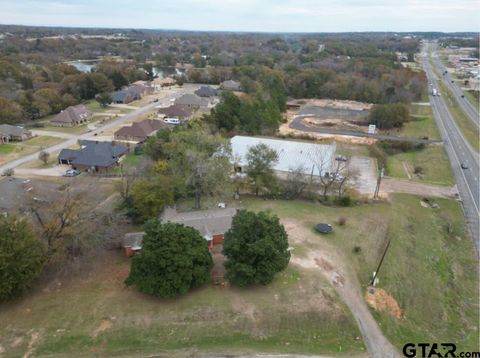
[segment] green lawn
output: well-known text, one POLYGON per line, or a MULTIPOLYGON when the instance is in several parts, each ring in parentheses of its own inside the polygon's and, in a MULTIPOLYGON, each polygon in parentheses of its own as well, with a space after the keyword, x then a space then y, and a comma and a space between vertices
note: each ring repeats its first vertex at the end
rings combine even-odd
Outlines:
POLYGON ((408 178, 416 181, 440 185, 454 185, 454 179, 448 158, 443 146, 439 145, 431 145, 422 150, 403 153, 388 156, 386 170, 388 176, 403 178, 408 178), (414 174, 414 167, 419 166, 423 169, 423 173, 419 176, 414 174), (406 173, 405 167, 407 168, 409 175, 406 173))
POLYGON ((464 90, 465 96, 471 103, 474 106, 478 109, 480 105, 480 99, 478 95, 473 91, 467 91, 469 90, 465 91, 464 90))
POLYGON ((427 137, 430 139, 440 139, 440 135, 433 116, 432 111, 430 106, 416 105, 411 105, 411 121, 404 124, 402 128, 398 131, 398 136, 405 137, 410 137, 414 138, 423 137, 427 137))
POLYGON ((285 220, 297 220, 309 229, 319 222, 328 222, 334 226, 334 232, 327 236, 315 234, 311 228, 310 234, 317 238, 319 247, 324 248, 333 246, 349 265, 365 288, 382 255, 388 238, 392 240, 389 250, 379 273, 379 288, 383 288, 396 299, 404 313, 403 319, 395 319, 387 312, 374 313, 381 324, 381 328, 393 344, 400 350, 406 342, 457 342, 457 350, 478 350, 479 338, 478 265, 472 240, 467 236, 461 207, 456 201, 438 198, 439 209, 424 208, 420 204, 420 198, 412 195, 398 194, 393 196, 390 203, 381 203, 349 208, 329 208, 317 204, 295 201, 267 201, 251 199, 243 200, 243 206, 252 209, 270 209, 285 220), (335 225, 339 217, 346 217, 346 226, 335 225), (360 247, 360 253, 353 253, 354 246, 360 247))
POLYGON ((45 148, 61 142, 65 140, 61 138, 46 136, 37 136, 23 142, 13 142, 4 145, 0 145, 0 164, 4 163, 35 152, 45 148))
POLYGON ((450 91, 447 87, 443 82, 439 81, 439 88, 442 94, 446 104, 456 123, 460 129, 462 133, 469 143, 476 151, 480 151, 479 129, 467 116, 459 105, 457 101, 453 96, 450 91))

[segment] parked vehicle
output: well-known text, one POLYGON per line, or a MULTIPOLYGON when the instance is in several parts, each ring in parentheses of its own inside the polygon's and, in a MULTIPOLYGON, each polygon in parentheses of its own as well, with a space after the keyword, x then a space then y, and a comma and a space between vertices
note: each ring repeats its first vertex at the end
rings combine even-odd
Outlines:
POLYGON ((338 161, 346 162, 347 161, 347 157, 340 155, 336 157, 335 160, 338 161))
POLYGON ((177 118, 164 118, 164 122, 170 124, 178 125, 180 124, 180 120, 177 118))
POLYGON ((74 177, 80 174, 81 173, 77 170, 72 169, 68 169, 68 171, 67 169, 63 175, 65 177, 74 177))
POLYGON ((465 163, 461 163, 461 168, 464 170, 469 169, 468 165, 465 163))

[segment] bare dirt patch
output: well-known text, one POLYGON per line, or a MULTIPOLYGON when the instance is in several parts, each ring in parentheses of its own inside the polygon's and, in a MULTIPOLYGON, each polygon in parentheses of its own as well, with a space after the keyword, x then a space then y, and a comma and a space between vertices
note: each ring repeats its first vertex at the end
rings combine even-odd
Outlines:
POLYGON ((93 337, 97 337, 98 335, 103 333, 111 329, 113 325, 111 321, 107 320, 102 320, 99 326, 93 331, 92 335, 93 337))
POLYGON ((387 292, 384 289, 378 288, 367 290, 365 298, 368 304, 373 308, 378 311, 386 311, 399 320, 403 317, 403 313, 397 301, 387 292))

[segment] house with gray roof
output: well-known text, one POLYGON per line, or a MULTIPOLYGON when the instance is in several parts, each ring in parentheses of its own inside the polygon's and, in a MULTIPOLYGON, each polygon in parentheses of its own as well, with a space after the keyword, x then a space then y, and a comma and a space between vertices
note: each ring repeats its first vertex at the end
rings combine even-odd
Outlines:
POLYGON ((7 124, 2 124, 0 127, 0 144, 5 144, 11 141, 23 141, 28 139, 32 137, 32 133, 24 128, 20 126, 16 126, 7 124))
POLYGON ((169 127, 169 125, 164 122, 159 120, 145 119, 144 121, 132 123, 130 126, 125 126, 121 128, 114 133, 114 138, 117 140, 122 140, 139 142, 143 142, 149 137, 154 135, 159 129, 169 127))
POLYGON ((220 84, 220 89, 224 90, 235 91, 240 91, 241 89, 241 83, 233 80, 226 80, 220 84))
POLYGON ((53 125, 62 127, 66 126, 70 127, 83 124, 89 121, 93 117, 93 113, 83 104, 78 105, 69 107, 57 114, 50 122, 53 125))
POLYGON ((218 92, 215 88, 208 86, 202 86, 197 90, 196 89, 195 94, 201 97, 213 97, 217 96, 218 92))
POLYGON ((158 109, 158 112, 161 118, 177 118, 182 120, 186 120, 190 118, 191 117, 193 113, 192 109, 186 106, 178 104, 174 104, 174 105, 167 107, 158 109))
POLYGON ((135 100, 142 98, 138 95, 132 94, 131 92, 124 90, 119 90, 121 91, 116 91, 112 93, 112 103, 117 104, 127 104, 135 100))
POLYGON ((58 157, 59 164, 63 164, 70 165, 74 169, 82 171, 86 171, 95 173, 100 172, 100 173, 107 172, 118 165, 120 158, 128 152, 128 147, 124 145, 111 142, 103 142, 84 140, 80 142, 80 149, 62 149, 58 157))
MULTIPOLYGON (((238 210, 234 208, 223 208, 185 212, 178 212, 173 206, 165 209, 159 218, 161 223, 176 223, 196 229, 206 240, 210 249, 216 245, 223 244, 224 239, 224 235, 231 227, 233 218, 238 210)), ((122 245, 125 250, 127 256, 131 256, 136 252, 141 251, 144 232, 126 233, 122 245)))
POLYGON ((175 104, 184 106, 193 110, 197 110, 203 107, 208 107, 209 103, 209 101, 205 98, 203 98, 195 94, 185 94, 175 100, 175 104))

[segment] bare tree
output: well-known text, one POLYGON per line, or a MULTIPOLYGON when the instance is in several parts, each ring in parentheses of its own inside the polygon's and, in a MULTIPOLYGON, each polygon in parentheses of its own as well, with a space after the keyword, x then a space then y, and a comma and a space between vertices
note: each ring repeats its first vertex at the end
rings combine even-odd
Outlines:
POLYGON ((316 147, 310 157, 310 158, 314 165, 314 170, 316 169, 323 192, 322 193, 324 200, 326 200, 329 192, 333 184, 340 181, 342 188, 347 179, 346 170, 347 166, 346 161, 341 160, 337 160, 331 156, 331 152, 321 147, 316 147))
POLYGON ((38 159, 44 163, 44 165, 46 165, 50 156, 50 155, 47 151, 43 150, 39 152, 38 159))
POLYGON ((288 198, 293 199, 299 197, 309 185, 308 179, 305 175, 305 167, 302 165, 297 166, 297 167, 290 170, 285 181, 285 193, 288 198))

